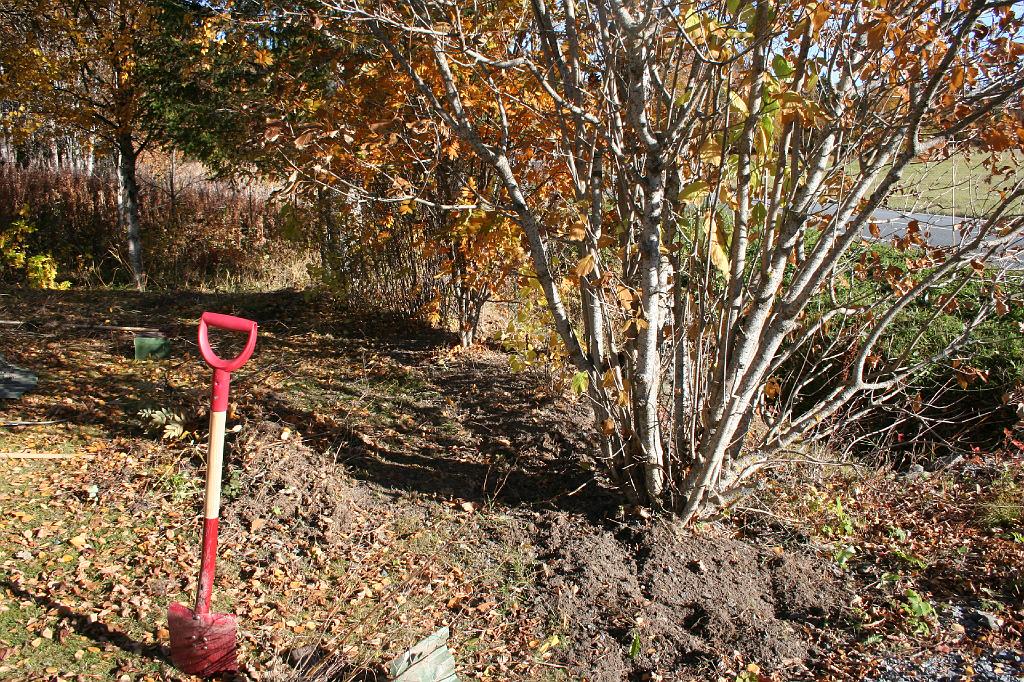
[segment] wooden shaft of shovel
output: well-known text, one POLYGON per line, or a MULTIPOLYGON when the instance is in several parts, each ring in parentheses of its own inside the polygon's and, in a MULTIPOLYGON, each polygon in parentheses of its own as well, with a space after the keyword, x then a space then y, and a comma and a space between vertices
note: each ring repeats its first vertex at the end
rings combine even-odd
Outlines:
MULTIPOLYGON (((203 535, 200 574, 195 607, 195 614, 210 614, 212 590, 214 580, 218 538, 221 485, 226 415, 226 409, 213 409, 210 414, 209 443, 207 464, 203 535)), ((215 386, 221 389, 226 399, 230 377, 229 373, 216 369, 214 379, 215 386)), ((214 408, 221 407, 215 399, 214 408)))

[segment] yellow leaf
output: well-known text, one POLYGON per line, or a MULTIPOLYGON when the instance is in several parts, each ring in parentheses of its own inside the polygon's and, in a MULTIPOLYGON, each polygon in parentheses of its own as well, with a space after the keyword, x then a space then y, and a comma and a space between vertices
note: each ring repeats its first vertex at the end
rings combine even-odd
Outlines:
POLYGON ((779 96, 780 108, 783 112, 792 111, 800 112, 807 106, 807 101, 801 93, 790 90, 782 92, 779 96))
POLYGON ((721 146, 717 140, 709 140, 702 145, 699 151, 699 155, 702 161, 709 163, 716 164, 721 161, 721 146))
POLYGON ((586 235, 586 224, 582 221, 577 221, 570 227, 569 234, 569 239, 573 241, 582 241, 586 235))
POLYGON ((399 214, 403 215, 412 214, 414 211, 411 201, 405 201, 399 205, 399 214))
POLYGON ((72 537, 69 542, 73 546, 77 549, 81 550, 85 545, 87 541, 87 537, 85 533, 72 537))
POLYGON ((273 57, 268 51, 260 49, 256 51, 254 58, 255 63, 262 66, 269 66, 273 64, 273 57))
POLYGON ((560 643, 560 639, 558 635, 551 635, 538 649, 538 653, 543 653, 552 647, 556 646, 560 643))
POLYGON ((590 274, 595 268, 595 261, 592 253, 589 253, 582 258, 574 268, 573 272, 577 277, 582 278, 590 274))
POLYGON ((630 288, 624 285, 620 285, 617 289, 616 296, 622 306, 628 309, 632 307, 634 301, 637 297, 630 288))
POLYGON ((767 154, 769 150, 770 144, 769 134, 764 125, 760 124, 756 126, 754 143, 756 152, 760 155, 763 156, 767 154))
POLYGON ((709 185, 706 181, 700 180, 696 180, 685 185, 680 192, 679 199, 685 202, 697 202, 701 200, 709 194, 709 185))
POLYGON ((746 103, 736 91, 730 91, 729 95, 731 108, 744 116, 749 115, 749 110, 746 103))
POLYGON ((728 278, 731 270, 731 266, 729 257, 725 247, 726 243, 726 235, 722 227, 721 221, 716 219, 711 230, 710 257, 714 266, 721 272, 724 277, 728 278))

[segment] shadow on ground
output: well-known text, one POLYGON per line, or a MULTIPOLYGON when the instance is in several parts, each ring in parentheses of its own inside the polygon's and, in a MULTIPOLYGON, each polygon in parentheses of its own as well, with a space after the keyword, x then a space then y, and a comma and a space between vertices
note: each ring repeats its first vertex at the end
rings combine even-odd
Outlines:
POLYGON ((9 341, 0 343, 0 352, 41 374, 31 418, 65 420, 69 425, 97 427, 111 437, 140 435, 144 428, 137 415, 144 407, 163 407, 186 417, 186 428, 205 434, 206 369, 200 361, 194 338, 197 318, 206 309, 252 318, 260 323, 260 337, 253 360, 233 378, 232 399, 241 418, 272 417, 292 426, 316 447, 333 453, 359 479, 392 491, 485 503, 574 511, 600 517, 614 507, 616 500, 582 465, 589 446, 590 417, 586 409, 539 390, 539 376, 510 372, 505 354, 484 348, 451 356, 455 336, 380 313, 361 313, 297 292, 228 295, 173 292, 142 295, 134 292, 17 292, 17 296, 0 296, 0 318, 22 324, 6 326, 9 341), (157 328, 171 339, 174 354, 167 360, 140 365, 129 358, 134 333, 117 327, 157 328), (291 387, 268 387, 263 380, 274 373, 286 375, 291 387), (372 413, 353 418, 353 410, 372 413))
POLYGON ((157 644, 147 644, 134 639, 125 633, 110 627, 101 621, 94 621, 86 614, 74 610, 45 593, 32 593, 5 578, 0 580, 0 588, 10 593, 15 599, 32 601, 41 608, 47 611, 56 611, 67 624, 78 634, 99 644, 110 643, 127 653, 170 664, 169 653, 164 646, 157 644))

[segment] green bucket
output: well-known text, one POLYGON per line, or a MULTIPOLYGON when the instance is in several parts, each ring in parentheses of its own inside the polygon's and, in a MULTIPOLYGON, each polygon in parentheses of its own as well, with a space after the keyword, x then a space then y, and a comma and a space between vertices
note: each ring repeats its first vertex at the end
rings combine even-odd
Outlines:
POLYGON ((170 343, 168 338, 162 334, 158 333, 144 333, 135 336, 134 340, 135 360, 156 360, 168 358, 170 354, 170 343))

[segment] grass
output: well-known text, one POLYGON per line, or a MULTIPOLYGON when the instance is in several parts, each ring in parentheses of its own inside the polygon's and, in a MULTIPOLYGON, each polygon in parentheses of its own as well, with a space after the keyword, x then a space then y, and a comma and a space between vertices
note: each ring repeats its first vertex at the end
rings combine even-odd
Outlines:
POLYGON ((71 502, 79 509, 73 516, 66 513, 68 502, 62 499, 80 490, 60 492, 55 480, 60 474, 53 462, 35 462, 6 469, 0 485, 0 498, 13 513, 0 524, 0 531, 8 537, 0 547, 0 581, 13 598, 0 602, 0 648, 18 649, 19 654, 0 663, 0 679, 38 679, 73 670, 104 680, 131 660, 133 670, 143 674, 159 672, 162 666, 151 660, 135 658, 156 630, 159 614, 134 601, 135 596, 116 576, 115 565, 126 563, 121 547, 138 545, 139 533, 117 526, 121 510, 89 505, 87 494, 85 502, 71 502), (49 590, 49 582, 60 577, 95 594, 95 599, 80 603, 56 596, 49 590))
POLYGON ((13 601, 0 605, 0 632, 5 633, 3 640, 7 646, 19 649, 29 654, 12 664, 0 664, 0 677, 14 679, 14 675, 28 677, 53 675, 73 668, 78 670, 103 672, 109 670, 109 662, 104 660, 103 650, 90 640, 74 634, 69 635, 54 631, 47 626, 35 632, 21 626, 26 622, 45 622, 45 611, 29 602, 13 601))
MULTIPOLYGON (((176 679, 159 652, 167 640, 166 606, 175 600, 188 604, 193 595, 200 500, 208 371, 178 345, 172 359, 146 363, 124 362, 122 340, 78 331, 59 341, 14 343, 8 358, 39 371, 40 389, 5 407, 4 419, 67 418, 66 422, 0 433, 1 450, 62 451, 94 455, 66 460, 0 460, 0 647, 0 679, 46 679, 49 669, 90 679, 176 679), (189 437, 167 440, 137 412, 144 406, 181 411, 189 437), (87 540, 81 548, 70 543, 84 534, 87 540)), ((519 539, 513 521, 482 504, 469 513, 455 502, 427 494, 393 498, 359 483, 360 494, 347 502, 351 516, 339 541, 287 535, 289 519, 268 506, 259 532, 240 522, 223 526, 214 609, 240 615, 241 658, 262 673, 281 663, 278 655, 300 645, 320 644, 343 657, 346 669, 374 668, 446 623, 450 625, 461 674, 489 674, 489 679, 520 679, 536 668, 530 643, 548 635, 530 609, 533 550, 519 539)), ((448 413, 448 399, 436 377, 349 338, 325 341, 321 335, 268 325, 261 329, 261 351, 234 383, 232 424, 261 419, 282 422, 314 449, 333 450, 335 441, 362 436, 375 443, 394 443, 399 454, 467 435, 448 413), (314 359, 306 351, 313 346, 325 351, 314 359)), ((121 305, 146 308, 136 294, 106 294, 109 306, 79 303, 81 294, 69 291, 38 305, 27 300, 16 315, 59 319, 110 307, 113 322, 151 325, 153 319, 115 316, 121 305)), ((252 498, 259 468, 229 468, 224 483, 226 505, 252 498)), ((169 301, 155 316, 191 325, 198 312, 184 314, 169 301)), ((229 310, 229 296, 195 306, 229 310)))
POLYGON ((1024 514, 1024 488, 1016 481, 1011 473, 1007 471, 1002 474, 991 483, 988 499, 983 503, 983 510, 982 517, 985 525, 991 528, 1006 528, 1020 523, 1024 514))

